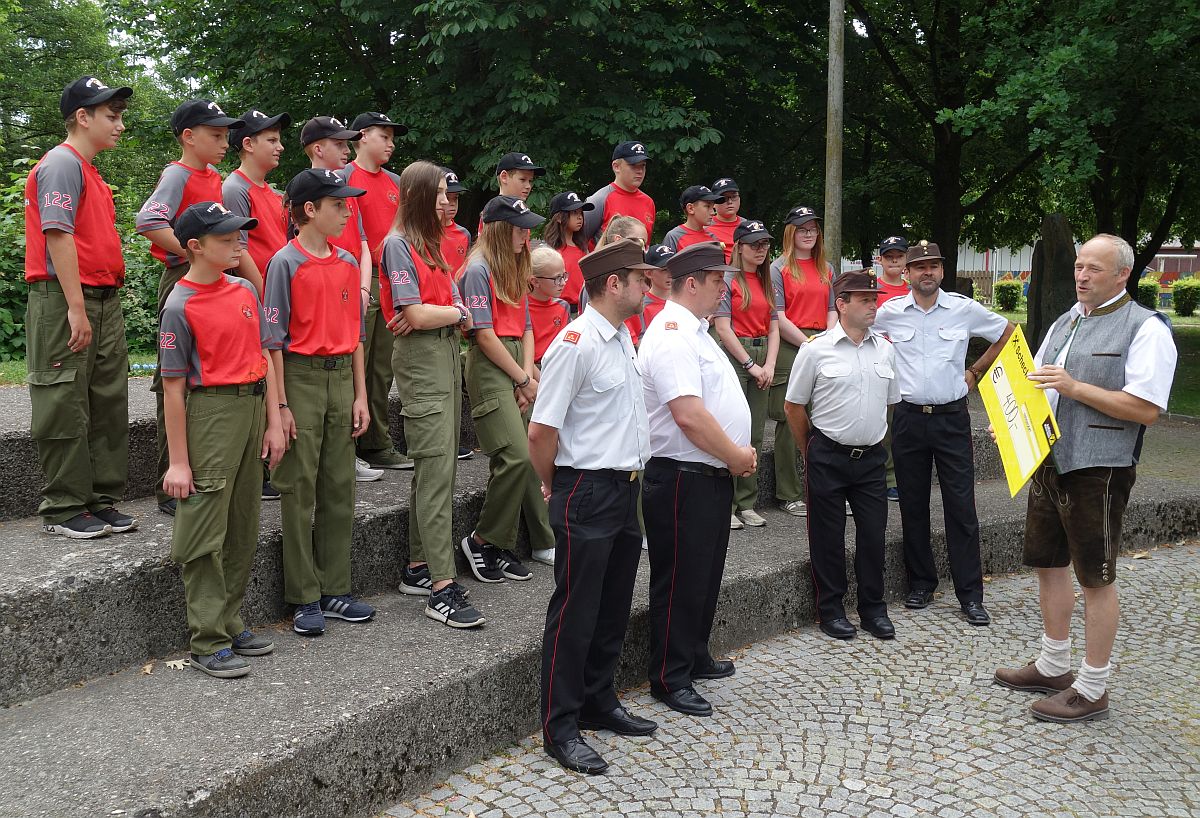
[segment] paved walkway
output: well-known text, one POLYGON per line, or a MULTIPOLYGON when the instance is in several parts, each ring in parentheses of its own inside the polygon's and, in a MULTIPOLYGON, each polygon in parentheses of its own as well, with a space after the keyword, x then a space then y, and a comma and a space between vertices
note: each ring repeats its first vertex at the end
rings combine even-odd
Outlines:
MULTIPOLYGON (((632 711, 659 720, 660 730, 650 739, 625 739, 606 732, 586 735, 612 765, 606 777, 585 777, 564 771, 544 755, 536 736, 464 771, 425 796, 389 809, 387 816, 569 817, 782 816, 1039 816, 1200 816, 1200 706, 1197 697, 1200 657, 1196 613, 1200 608, 1200 542, 1159 548, 1119 563, 1124 619, 1110 689, 1111 719, 1072 727, 1034 722, 1026 710, 1036 696, 995 687, 990 680, 995 666, 1028 661, 1040 632, 1033 576, 998 577, 986 588, 994 626, 972 630, 957 614, 952 597, 922 612, 892 610, 899 638, 886 644, 863 635, 848 644, 830 640, 810 626, 752 646, 737 654, 738 673, 730 679, 700 684, 718 713, 713 719, 688 719, 653 701, 645 686, 622 697, 632 711)), ((1076 667, 1083 633, 1076 629, 1076 667)))

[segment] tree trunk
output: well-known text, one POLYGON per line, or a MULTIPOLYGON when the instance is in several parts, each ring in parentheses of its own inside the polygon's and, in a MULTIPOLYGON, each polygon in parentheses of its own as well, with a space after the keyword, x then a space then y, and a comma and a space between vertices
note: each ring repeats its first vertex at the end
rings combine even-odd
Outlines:
POLYGON ((947 125, 936 125, 933 130, 934 139, 933 198, 931 228, 931 241, 938 244, 943 256, 944 280, 941 288, 949 292, 957 292, 957 246, 963 220, 961 171, 962 139, 947 125))
POLYGON ((1025 331, 1031 347, 1036 351, 1055 320, 1076 301, 1073 269, 1076 255, 1073 231, 1065 215, 1055 212, 1044 217, 1041 228, 1041 237, 1035 245, 1028 294, 1028 315, 1025 331))

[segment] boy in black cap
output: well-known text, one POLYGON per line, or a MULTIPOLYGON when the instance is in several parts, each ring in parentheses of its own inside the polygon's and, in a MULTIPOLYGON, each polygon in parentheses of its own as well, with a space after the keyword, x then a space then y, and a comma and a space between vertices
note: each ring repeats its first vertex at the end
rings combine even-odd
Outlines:
POLYGON ((582 232, 586 213, 595 210, 594 204, 581 199, 573 190, 555 194, 550 203, 550 215, 543 232, 544 241, 561 256, 568 278, 561 294, 573 311, 580 312, 580 295, 584 286, 584 279, 578 262, 587 252, 587 242, 582 232))
POLYGON ((641 190, 646 175, 648 155, 645 145, 639 141, 627 141, 617 144, 612 155, 613 182, 597 191, 587 199, 596 208, 585 215, 584 234, 588 241, 595 242, 614 216, 627 215, 640 221, 645 226, 648 242, 653 234, 656 212, 653 199, 641 190))
POLYGON ((112 506, 124 495, 127 475, 128 421, 127 350, 119 291, 126 275, 120 237, 116 230, 112 191, 93 164, 96 154, 116 146, 125 127, 122 118, 133 89, 109 87, 93 76, 85 76, 66 86, 59 101, 67 132, 66 140, 46 153, 30 172, 25 185, 25 280, 30 284, 25 325, 29 392, 32 408, 31 436, 36 442, 45 484, 39 509, 45 532, 75 538, 92 538, 135 528, 138 523, 112 506))
POLYGON ((452 275, 455 279, 463 267, 473 239, 468 229, 456 223, 455 218, 458 212, 460 194, 467 190, 453 170, 443 167, 443 174, 447 184, 446 193, 446 204, 439 209, 443 228, 443 236, 440 249, 444 259, 451 269, 452 275))
POLYGON ((664 236, 663 244, 678 252, 693 244, 716 241, 720 241, 708 228, 712 221, 716 205, 724 202, 724 198, 706 186, 694 185, 685 189, 680 197, 680 204, 685 216, 685 223, 672 229, 664 236))
POLYGON ((288 185, 286 194, 298 235, 269 262, 265 303, 272 337, 270 347, 277 380, 282 426, 292 445, 272 476, 282 495, 283 556, 285 601, 294 605, 293 629, 304 636, 324 633, 326 616, 359 623, 373 618, 374 609, 351 596, 350 551, 354 509, 354 441, 366 431, 370 420, 365 391, 362 338, 364 333, 362 303, 358 295, 358 265, 350 254, 332 245, 332 238, 341 234, 351 215, 346 200, 363 195, 364 190, 346 186, 336 172, 324 168, 301 171, 288 185))
POLYGON ((727 264, 730 263, 734 243, 734 231, 747 221, 738 215, 741 200, 738 185, 732 178, 723 177, 716 180, 711 187, 713 193, 721 197, 725 200, 717 204, 715 214, 707 230, 721 242, 725 250, 727 264))
MULTIPOLYGON (((158 286, 157 314, 161 314, 167 298, 176 283, 189 269, 183 247, 174 234, 173 227, 178 214, 194 203, 205 201, 222 201, 222 179, 215 166, 222 161, 229 147, 228 136, 230 127, 243 127, 244 122, 227 116, 217 103, 204 99, 194 99, 181 104, 171 117, 170 126, 182 149, 181 159, 168 165, 161 174, 156 188, 143 205, 136 218, 136 231, 151 241, 151 254, 165 265, 158 286)), ((158 476, 160 485, 168 465, 168 457, 163 408, 161 373, 156 371, 151 387, 156 394, 158 430, 158 476)), ((159 489, 157 496, 160 511, 174 516, 177 501, 159 489)), ((263 286, 261 275, 246 271, 245 275, 260 294, 263 286)))
POLYGON ((286 112, 270 116, 252 107, 241 116, 242 126, 229 129, 229 146, 238 152, 241 164, 225 180, 222 186, 222 203, 234 215, 256 219, 258 225, 253 233, 244 230, 241 235, 249 251, 242 254, 240 269, 261 276, 273 255, 287 243, 287 216, 282 196, 266 183, 266 176, 279 165, 284 147, 281 136, 282 130, 291 124, 291 117, 286 112))
MULTIPOLYGON (((544 167, 534 164, 528 155, 517 152, 510 152, 503 155, 497 164, 496 171, 500 196, 507 196, 526 201, 532 189, 533 182, 537 177, 545 175, 546 171, 544 167)), ((482 232, 483 222, 481 215, 477 230, 477 235, 482 232)))
POLYGON ((240 611, 258 537, 260 457, 273 467, 286 450, 269 357, 267 324, 257 293, 247 281, 223 273, 238 266, 244 251, 240 233, 256 228, 256 219, 236 216, 214 201, 189 206, 176 220, 174 233, 189 260, 189 270, 169 294, 161 316, 160 355, 171 460, 162 489, 179 503, 172 535, 171 558, 181 566, 190 636, 191 667, 217 678, 231 678, 248 674, 250 666, 237 654, 257 656, 272 652, 273 643, 245 628, 240 611))

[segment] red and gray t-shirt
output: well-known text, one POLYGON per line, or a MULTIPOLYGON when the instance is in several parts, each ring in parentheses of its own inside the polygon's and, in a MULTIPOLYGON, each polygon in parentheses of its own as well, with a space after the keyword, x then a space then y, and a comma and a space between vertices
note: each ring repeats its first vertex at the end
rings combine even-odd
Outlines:
POLYGON ((492 329, 498 337, 521 338, 526 330, 532 330, 527 294, 523 294, 517 305, 508 304, 497 297, 490 269, 482 259, 476 258, 466 266, 459 284, 464 304, 470 312, 474 329, 492 329))
POLYGON ((367 241, 367 237, 363 223, 361 208, 357 196, 344 199, 351 214, 341 235, 330 239, 332 245, 349 253, 356 262, 360 259, 362 241, 367 241))
POLYGON ((450 272, 431 267, 416 254, 406 238, 393 234, 383 241, 379 275, 380 283, 380 309, 388 322, 394 317, 397 307, 419 304, 442 306, 462 305, 463 301, 450 272))
POLYGON ((628 192, 611 183, 593 194, 586 200, 594 205, 595 209, 584 213, 584 234, 590 242, 595 240, 615 215, 626 215, 637 219, 645 225, 648 237, 652 237, 656 214, 654 203, 650 196, 640 190, 628 192))
POLYGON ((577 307, 580 302, 580 294, 584 288, 585 281, 578 261, 586 254, 575 243, 569 243, 560 248, 555 248, 562 258, 568 278, 561 295, 564 300, 573 307, 577 307))
POLYGON ((534 338, 534 362, 540 361, 551 343, 570 320, 569 305, 564 299, 554 298, 543 300, 528 298, 528 307, 534 338))
POLYGON ((335 356, 352 354, 365 336, 365 317, 360 299, 359 266, 351 255, 330 245, 331 252, 323 258, 312 256, 294 239, 278 252, 269 263, 266 279, 264 305, 270 336, 269 348, 310 356, 335 356))
POLYGON ((714 217, 711 223, 706 228, 708 232, 717 238, 724 247, 726 264, 730 263, 734 242, 733 235, 737 228, 748 220, 738 217, 731 221, 724 221, 718 216, 714 217))
MULTIPOLYGON (((222 202, 222 179, 216 168, 211 165, 201 170, 173 161, 164 169, 153 192, 143 205, 136 218, 136 231, 141 234, 165 228, 172 229, 178 215, 193 204, 207 201, 222 202)), ((170 268, 185 263, 186 259, 168 253, 158 246, 151 244, 151 254, 170 268)))
MULTIPOLYGON (((337 174, 350 186, 363 189, 367 192, 356 200, 362 228, 371 253, 373 266, 378 266, 381 260, 380 247, 392 227, 399 204, 399 176, 386 168, 373 173, 365 170, 353 161, 337 174)), ((351 253, 357 257, 358 249, 351 253)))
POLYGON ((440 246, 443 259, 451 269, 452 274, 456 277, 463 267, 472 242, 471 234, 467 229, 456 223, 443 227, 443 235, 440 246))
POLYGON ((798 259, 800 278, 795 277, 792 272, 784 270, 782 256, 771 263, 770 272, 775 294, 775 304, 797 328, 824 331, 827 327, 829 312, 835 311, 833 290, 830 284, 823 283, 818 275, 815 260, 811 259, 798 259))
POLYGON ((731 318, 731 327, 738 338, 763 338, 769 334, 771 323, 778 320, 778 308, 769 302, 758 276, 752 273, 744 274, 745 287, 738 281, 737 274, 730 272, 725 274, 726 290, 713 316, 731 318), (744 294, 749 296, 749 304, 744 308, 744 294))
POLYGON ((662 244, 676 251, 682 250, 691 245, 701 243, 719 241, 718 237, 708 229, 695 230, 684 224, 676 227, 669 231, 664 237, 662 244))
POLYGON ((267 373, 267 362, 262 350, 270 343, 263 309, 253 285, 243 279, 223 274, 215 283, 203 284, 184 279, 176 285, 166 299, 160 319, 159 358, 162 378, 186 377, 188 388, 248 384, 263 379, 267 373))
POLYGON ((29 173, 24 192, 26 245, 25 250, 25 278, 27 282, 57 279, 57 274, 47 248, 45 230, 55 229, 73 235, 77 252, 81 285, 96 287, 122 286, 124 279, 125 267, 120 238, 115 227, 115 210, 112 191, 91 162, 86 160, 65 142, 48 151, 29 173))
POLYGON ((271 259, 287 242, 288 215, 283 204, 283 196, 267 184, 257 185, 238 169, 225 178, 222 188, 222 201, 227 210, 237 215, 257 219, 258 225, 254 230, 241 230, 242 238, 260 273, 264 274, 271 259))

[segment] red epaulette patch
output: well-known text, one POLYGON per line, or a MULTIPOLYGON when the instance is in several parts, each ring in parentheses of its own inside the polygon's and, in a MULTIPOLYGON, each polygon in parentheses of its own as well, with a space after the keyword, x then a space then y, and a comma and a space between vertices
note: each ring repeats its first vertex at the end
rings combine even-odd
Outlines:
POLYGON ((671 321, 667 321, 664 326, 666 330, 677 330, 678 326, 677 322, 671 321))
POLYGON ((564 342, 572 344, 577 344, 580 338, 580 334, 575 331, 569 331, 564 334, 563 338, 564 342))

